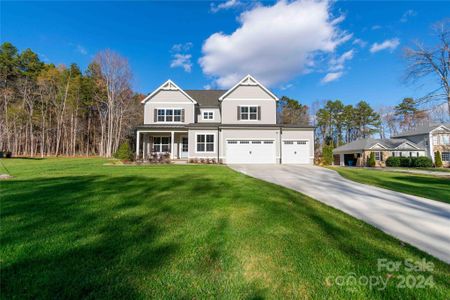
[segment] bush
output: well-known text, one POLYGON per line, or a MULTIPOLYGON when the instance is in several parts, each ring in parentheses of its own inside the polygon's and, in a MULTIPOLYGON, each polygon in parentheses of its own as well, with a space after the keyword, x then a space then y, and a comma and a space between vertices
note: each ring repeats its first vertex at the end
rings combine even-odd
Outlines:
POLYGON ((409 157, 400 157, 400 167, 407 167, 405 168, 411 167, 411 161, 409 157))
POLYGON ((433 166, 432 160, 429 158, 424 156, 422 157, 416 157, 413 162, 413 167, 422 168, 428 168, 433 166))
POLYGON ((333 147, 330 145, 326 145, 325 147, 324 145, 322 152, 323 160, 323 164, 326 165, 331 165, 333 161, 333 147))
POLYGON ((436 151, 434 154, 435 162, 435 167, 438 167, 439 168, 443 166, 442 160, 441 156, 440 151, 436 151))
POLYGON ((386 162, 386 166, 389 167, 400 167, 400 157, 390 157, 388 158, 387 158, 386 162))
POLYGON ((132 160, 133 156, 133 154, 128 143, 129 142, 125 142, 121 144, 120 145, 117 151, 114 155, 115 158, 122 160, 132 160))
POLYGON ((376 163, 375 158, 375 153, 373 152, 371 152, 369 157, 368 164, 369 167, 375 167, 376 163))

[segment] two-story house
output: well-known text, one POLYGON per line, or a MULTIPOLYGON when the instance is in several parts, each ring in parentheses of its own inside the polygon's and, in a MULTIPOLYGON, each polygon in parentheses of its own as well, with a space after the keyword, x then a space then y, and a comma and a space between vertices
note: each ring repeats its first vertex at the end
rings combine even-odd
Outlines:
POLYGON ((136 128, 136 156, 144 160, 154 153, 170 153, 171 159, 197 159, 206 158, 229 164, 241 163, 246 164, 312 164, 314 153, 314 127, 276 124, 277 104, 278 98, 269 90, 249 75, 228 90, 182 90, 170 79, 141 101, 144 105, 144 124, 136 128))

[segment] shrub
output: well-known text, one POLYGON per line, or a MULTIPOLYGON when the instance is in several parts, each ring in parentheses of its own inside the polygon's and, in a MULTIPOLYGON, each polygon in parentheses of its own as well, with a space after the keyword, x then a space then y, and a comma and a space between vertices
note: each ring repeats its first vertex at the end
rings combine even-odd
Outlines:
POLYGON ((386 166, 389 167, 400 167, 400 157, 390 157, 386 159, 386 166))
POLYGON ((422 168, 428 168, 433 166, 432 160, 429 158, 424 156, 422 157, 416 157, 413 162, 413 167, 422 168))
POLYGON ((133 156, 133 154, 128 143, 129 142, 125 142, 121 144, 120 145, 118 149, 114 155, 115 158, 122 160, 132 160, 133 156))
POLYGON ((400 167, 411 167, 411 161, 409 157, 401 157, 400 160, 400 167))
POLYGON ((441 156, 440 151, 437 151, 434 153, 435 167, 438 167, 439 168, 443 166, 442 160, 441 156))
POLYGON ((333 161, 333 147, 330 145, 326 145, 325 147, 324 145, 322 152, 323 160, 323 164, 326 165, 331 165, 333 161))
POLYGON ((375 158, 375 153, 373 152, 371 152, 369 157, 368 164, 369 167, 375 167, 376 163, 375 158))

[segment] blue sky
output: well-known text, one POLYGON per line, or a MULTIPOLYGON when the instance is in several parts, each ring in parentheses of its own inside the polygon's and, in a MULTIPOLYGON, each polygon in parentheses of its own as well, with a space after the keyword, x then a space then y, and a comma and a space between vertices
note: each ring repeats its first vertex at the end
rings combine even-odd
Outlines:
POLYGON ((405 65, 401 50, 416 38, 427 43, 431 42, 431 24, 450 16, 450 5, 445 2, 412 2, 364 1, 336 2, 323 6, 308 6, 302 1, 280 4, 273 2, 242 2, 230 0, 226 2, 189 1, 140 2, 1 2, 1 42, 10 41, 21 50, 31 48, 45 61, 61 64, 77 63, 84 69, 98 51, 109 48, 128 58, 134 75, 133 86, 137 92, 149 93, 169 77, 183 88, 194 89, 227 87, 236 77, 248 72, 267 85, 279 96, 285 95, 310 105, 314 100, 340 99, 347 103, 355 103, 363 98, 376 107, 395 104, 407 96, 419 97, 436 86, 430 81, 420 88, 402 83, 405 65))

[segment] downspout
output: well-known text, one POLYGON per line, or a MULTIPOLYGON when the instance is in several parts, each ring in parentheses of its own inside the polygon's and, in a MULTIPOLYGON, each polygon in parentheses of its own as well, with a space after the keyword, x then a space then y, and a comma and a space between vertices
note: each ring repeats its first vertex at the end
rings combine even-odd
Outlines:
POLYGON ((433 142, 432 137, 432 133, 430 130, 429 137, 429 154, 433 164, 435 163, 434 158, 433 146, 432 144, 433 142))
POLYGON ((279 160, 279 164, 282 164, 282 127, 280 126, 279 142, 279 155, 280 159, 279 160))

